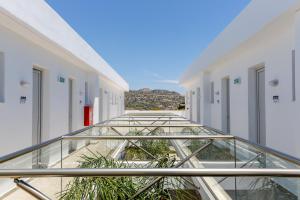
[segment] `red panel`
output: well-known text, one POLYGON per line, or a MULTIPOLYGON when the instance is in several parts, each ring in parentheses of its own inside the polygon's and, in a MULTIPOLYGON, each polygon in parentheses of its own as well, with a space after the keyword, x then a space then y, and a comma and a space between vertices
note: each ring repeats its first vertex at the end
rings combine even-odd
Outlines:
POLYGON ((84 106, 84 126, 91 126, 93 122, 92 119, 93 118, 92 107, 90 106, 84 106))

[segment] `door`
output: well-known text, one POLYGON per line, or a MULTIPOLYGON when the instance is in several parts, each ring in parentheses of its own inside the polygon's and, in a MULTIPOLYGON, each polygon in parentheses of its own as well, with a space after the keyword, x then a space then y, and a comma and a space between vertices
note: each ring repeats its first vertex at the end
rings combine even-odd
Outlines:
POLYGON ((99 90, 99 122, 102 122, 103 120, 103 90, 101 87, 99 90))
POLYGON ((191 121, 193 121, 193 91, 190 91, 189 104, 190 118, 191 121))
POLYGON ((230 133, 230 79, 228 78, 223 78, 222 81, 222 116, 222 130, 227 133, 230 133))
MULTIPOLYGON (((68 79, 68 131, 70 134, 73 130, 73 96, 74 84, 73 79, 68 79)), ((76 150, 77 144, 75 141, 69 141, 69 153, 70 153, 76 150)))
POLYGON ((265 69, 263 68, 259 68, 261 69, 257 69, 256 74, 256 105, 257 125, 257 143, 262 145, 266 145, 266 133, 265 114, 265 69))
POLYGON ((69 133, 72 132, 73 110, 73 80, 71 79, 69 79, 68 84, 69 82, 68 86, 69 84, 68 93, 68 127, 69 133))
MULTIPOLYGON (((33 87, 32 96, 32 143, 33 145, 40 144, 42 140, 42 71, 35 69, 33 69, 33 74, 32 89, 33 87)), ((41 153, 40 151, 33 153, 33 166, 38 167, 41 162, 41 153)))
POLYGON ((200 88, 197 88, 197 123, 201 123, 201 99, 200 88))

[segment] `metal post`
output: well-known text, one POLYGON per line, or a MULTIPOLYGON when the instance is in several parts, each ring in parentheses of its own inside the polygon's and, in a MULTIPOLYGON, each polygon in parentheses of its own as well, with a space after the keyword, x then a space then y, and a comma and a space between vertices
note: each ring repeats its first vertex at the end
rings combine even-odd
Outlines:
POLYGON ((14 181, 19 188, 20 186, 20 188, 34 197, 40 200, 51 200, 51 199, 41 192, 24 181, 19 179, 14 179, 14 181))
MULTIPOLYGON (((212 144, 212 139, 210 142, 198 149, 188 156, 186 157, 174 166, 173 168, 179 168, 181 166, 187 161, 193 157, 204 149, 208 147, 208 146, 212 144)), ((139 196, 139 195, 147 190, 164 177, 162 176, 160 177, 159 177, 155 179, 147 185, 141 189, 132 197, 129 199, 134 199, 139 196)))
MULTIPOLYGON (((234 157, 235 161, 234 162, 235 168, 237 168, 237 161, 236 154, 237 156, 236 149, 236 140, 235 137, 233 143, 234 141, 234 157)), ((235 183, 235 199, 237 199, 237 178, 235 175, 234 179, 235 183)))
MULTIPOLYGON (((154 159, 156 160, 157 158, 149 152, 143 148, 137 145, 133 142, 129 140, 127 141, 136 147, 140 149, 150 156, 154 159)), ((113 131, 120 135, 123 135, 115 129, 113 128, 111 128, 113 131)))
MULTIPOLYGON (((60 142, 61 146, 60 151, 61 160, 60 164, 61 170, 63 167, 63 139, 61 139, 60 142)), ((61 181, 61 189, 60 193, 62 194, 63 185, 62 187, 63 181, 63 177, 59 178, 61 179, 60 183, 61 181)))

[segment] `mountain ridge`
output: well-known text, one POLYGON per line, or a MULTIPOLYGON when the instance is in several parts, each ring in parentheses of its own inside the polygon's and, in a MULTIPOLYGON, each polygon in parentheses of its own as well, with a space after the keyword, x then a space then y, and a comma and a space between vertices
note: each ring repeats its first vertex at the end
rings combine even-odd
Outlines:
POLYGON ((130 92, 125 92, 125 109, 128 110, 175 110, 184 109, 184 96, 175 91, 171 91, 163 89, 159 89, 141 88, 143 89, 133 90, 128 91, 130 92))

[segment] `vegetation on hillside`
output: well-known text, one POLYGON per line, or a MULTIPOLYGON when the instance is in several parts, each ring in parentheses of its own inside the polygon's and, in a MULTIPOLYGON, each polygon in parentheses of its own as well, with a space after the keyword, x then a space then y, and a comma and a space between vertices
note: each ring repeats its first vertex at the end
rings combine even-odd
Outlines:
POLYGON ((152 90, 145 88, 147 89, 135 90, 129 90, 131 91, 125 93, 125 109, 130 110, 180 110, 185 109, 185 100, 184 96, 178 93, 173 91, 163 90, 152 90))

